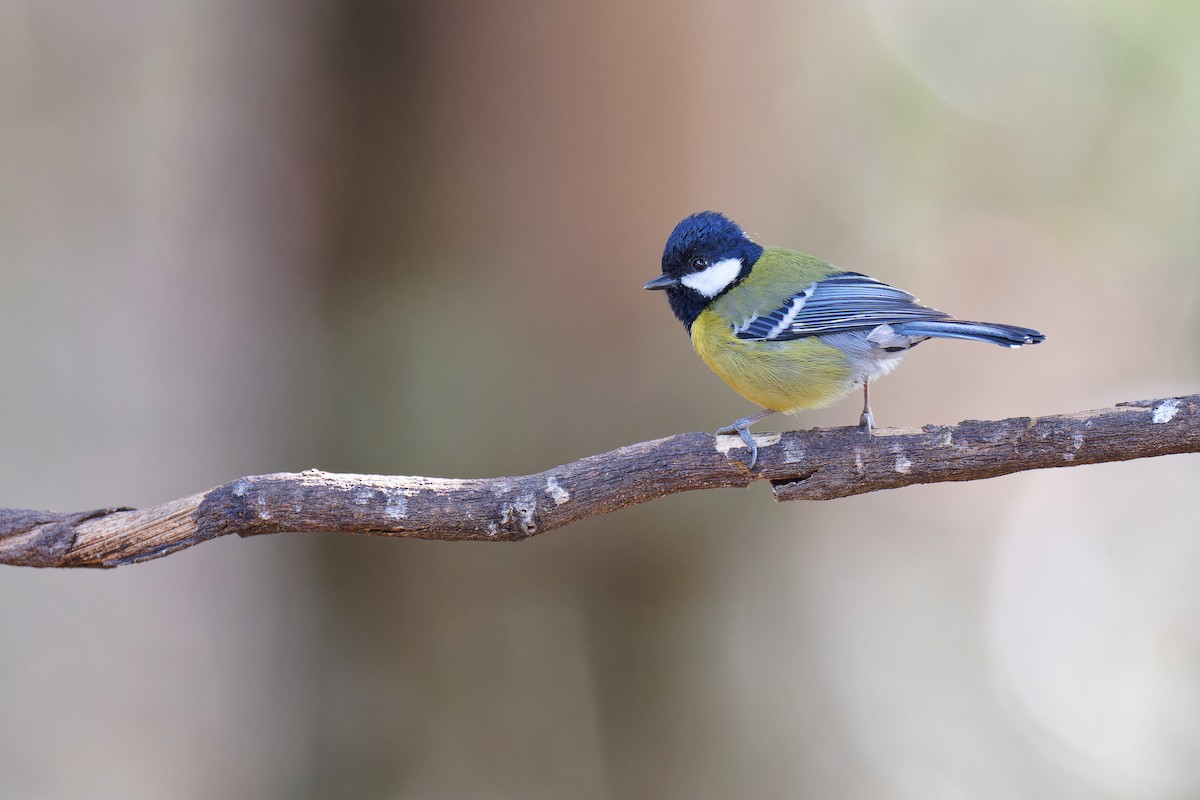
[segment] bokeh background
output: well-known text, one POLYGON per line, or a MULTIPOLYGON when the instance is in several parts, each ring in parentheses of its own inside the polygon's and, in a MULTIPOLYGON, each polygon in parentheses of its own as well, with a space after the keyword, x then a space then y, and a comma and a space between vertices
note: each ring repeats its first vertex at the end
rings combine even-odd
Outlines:
MULTIPOLYGON (((949 342, 925 344, 872 393, 882 426, 1052 413, 1197 390, 1200 358, 1200 5, 1184 0, 985 0, 484 2, 0 0, 0 506, 66 509, 165 502, 246 474, 303 468, 463 477, 527 473, 646 438, 717 427, 751 410, 697 360, 660 295, 643 292, 672 224, 694 210, 723 209, 764 242, 794 246, 909 289, 939 309, 1044 329, 1048 343, 1019 351, 949 342)), ((510 547, 292 534, 212 543, 152 563, 106 572, 2 570, 0 590, 0 796, 16 798, 1187 798, 1200 796, 1200 459, 1183 456, 887 492, 823 504, 772 504, 767 487, 677 495, 510 547)), ((780 425, 851 424, 859 412, 854 400, 780 425)))

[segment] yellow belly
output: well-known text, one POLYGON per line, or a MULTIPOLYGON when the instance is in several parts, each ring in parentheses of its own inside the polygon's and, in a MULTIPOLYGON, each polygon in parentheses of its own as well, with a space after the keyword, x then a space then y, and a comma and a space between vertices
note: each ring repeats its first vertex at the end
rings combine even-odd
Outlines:
POLYGON ((844 354, 814 336, 782 342, 760 342, 738 339, 725 321, 715 314, 704 312, 693 323, 691 335, 695 351, 711 369, 743 397, 767 409, 785 412, 824 407, 834 403, 855 388, 850 367, 844 354))

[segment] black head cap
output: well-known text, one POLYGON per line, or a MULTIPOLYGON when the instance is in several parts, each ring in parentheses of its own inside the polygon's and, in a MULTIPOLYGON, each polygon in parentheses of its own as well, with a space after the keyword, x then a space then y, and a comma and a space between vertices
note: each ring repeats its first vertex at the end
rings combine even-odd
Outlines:
POLYGON ((763 252, 763 248, 749 239, 740 226, 718 212, 706 211, 689 216, 677 224, 668 239, 662 258, 662 275, 648 283, 645 288, 666 290, 671 309, 689 330, 696 318, 710 302, 743 280, 763 252))

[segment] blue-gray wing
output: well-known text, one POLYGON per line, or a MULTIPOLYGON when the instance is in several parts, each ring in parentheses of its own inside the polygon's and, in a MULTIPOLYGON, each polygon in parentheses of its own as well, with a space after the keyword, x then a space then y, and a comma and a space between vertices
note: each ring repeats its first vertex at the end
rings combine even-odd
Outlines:
POLYGON ((794 295, 780 307, 767 314, 750 318, 734 329, 737 337, 742 339, 779 341, 853 331, 870 330, 882 324, 948 319, 950 315, 921 305, 915 297, 904 291, 857 273, 843 272, 814 283, 794 295))

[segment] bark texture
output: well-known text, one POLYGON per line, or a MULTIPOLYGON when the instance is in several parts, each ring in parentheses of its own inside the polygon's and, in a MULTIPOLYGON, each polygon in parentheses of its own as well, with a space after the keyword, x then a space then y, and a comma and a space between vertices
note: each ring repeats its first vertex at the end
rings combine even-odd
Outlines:
POLYGON ((323 531, 447 540, 518 541, 585 519, 678 492, 719 487, 743 487, 756 480, 770 480, 777 500, 825 500, 915 484, 985 479, 1018 471, 1200 452, 1200 395, 1124 403, 1105 409, 1034 418, 976 421, 914 429, 877 429, 870 435, 855 427, 758 434, 759 462, 752 471, 744 466, 745 447, 738 437, 688 433, 628 446, 531 475, 485 479, 457 479, 324 473, 318 470, 244 477, 200 494, 144 509, 109 508, 73 513, 0 508, 0 563, 45 567, 110 567, 153 559, 226 534, 251 535, 296 531, 323 531))

